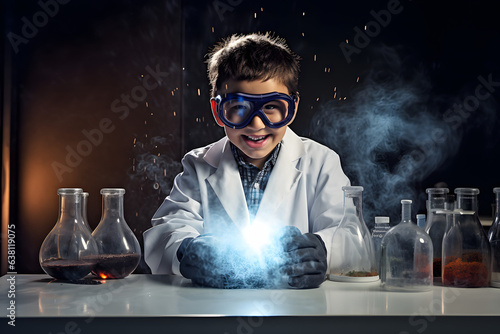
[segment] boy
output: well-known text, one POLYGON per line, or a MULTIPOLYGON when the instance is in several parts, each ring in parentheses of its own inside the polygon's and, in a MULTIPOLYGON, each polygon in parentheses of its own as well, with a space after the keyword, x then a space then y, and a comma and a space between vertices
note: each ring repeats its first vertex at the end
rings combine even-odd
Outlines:
POLYGON ((328 265, 327 257, 332 235, 343 214, 343 198, 342 187, 351 184, 343 172, 338 155, 328 148, 308 139, 299 137, 288 128, 295 117, 299 103, 298 86, 299 61, 282 40, 268 35, 252 34, 242 36, 233 35, 215 47, 208 59, 208 71, 212 92, 211 106, 216 122, 225 129, 226 136, 217 142, 187 153, 182 161, 184 171, 175 178, 172 191, 152 218, 153 227, 144 233, 145 260, 154 274, 181 274, 199 285, 215 287, 237 287, 241 283, 254 287, 265 286, 266 273, 253 270, 256 260, 241 255, 243 247, 238 235, 246 237, 245 227, 253 227, 257 237, 251 244, 267 239, 268 243, 258 257, 260 261, 272 262, 269 271, 285 279, 288 286, 295 288, 317 288, 324 280, 328 265), (241 279, 241 270, 248 274, 241 279), (271 236, 265 234, 269 229, 271 236))

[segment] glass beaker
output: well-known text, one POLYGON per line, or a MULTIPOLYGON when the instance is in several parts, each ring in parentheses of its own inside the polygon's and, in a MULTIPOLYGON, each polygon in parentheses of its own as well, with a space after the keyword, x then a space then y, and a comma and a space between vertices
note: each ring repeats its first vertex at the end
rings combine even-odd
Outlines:
POLYGON ((43 241, 39 254, 39 261, 42 268, 47 274, 57 279, 68 280, 74 281, 83 278, 92 271, 97 261, 98 251, 97 246, 89 228, 84 222, 82 218, 82 189, 78 188, 60 188, 57 192, 59 196, 59 215, 56 224, 43 241))
POLYGON ((458 188, 454 190, 457 196, 456 203, 457 209, 448 214, 449 216, 445 233, 442 244, 442 281, 445 286, 462 287, 479 287, 488 286, 490 278, 490 246, 487 237, 479 220, 477 209, 477 196, 480 190, 476 188, 458 188))
POLYGON ((382 241, 381 248, 380 271, 381 287, 387 290, 396 291, 425 291, 430 290, 433 284, 432 262, 433 254, 433 247, 432 242, 428 234, 411 221, 411 200, 402 200, 402 219, 400 223, 389 230, 386 234, 382 241))
POLYGON ((430 236, 433 244, 433 277, 441 277, 442 246, 442 242, 446 227, 446 216, 443 211, 445 210, 446 203, 449 190, 448 188, 427 188, 426 191, 428 198, 426 202, 427 212, 427 220, 425 228, 425 232, 430 236))
POLYGON ((93 235, 97 243, 99 251, 99 259, 94 271, 96 275, 104 279, 123 278, 127 276, 133 272, 139 264, 141 256, 141 249, 137 239, 127 224, 124 217, 124 209, 123 202, 125 190, 121 188, 103 188, 100 192, 102 196, 102 216, 99 224, 94 231, 93 235))
POLYGON ((372 238, 374 247, 377 270, 379 270, 380 258, 381 243, 383 238, 387 232, 390 228, 390 218, 386 217, 379 216, 375 218, 375 226, 372 232, 372 238))
POLYGON ((362 195, 363 187, 359 186, 344 186, 342 189, 344 193, 344 215, 337 229, 332 237, 332 248, 330 252, 330 267, 329 276, 330 280, 341 281, 371 281, 378 280, 374 248, 370 233, 364 221, 362 213, 362 195))
POLYGON ((490 243, 491 247, 491 286, 495 287, 500 288, 500 187, 495 187, 493 190, 496 196, 496 212, 494 220, 488 232, 488 239, 490 243))

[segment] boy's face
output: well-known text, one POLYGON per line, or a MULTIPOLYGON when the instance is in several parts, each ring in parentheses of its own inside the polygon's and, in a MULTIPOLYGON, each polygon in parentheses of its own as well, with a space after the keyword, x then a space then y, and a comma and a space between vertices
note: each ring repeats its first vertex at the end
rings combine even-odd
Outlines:
MULTIPOLYGON (((269 156, 278 143, 281 141, 285 134, 287 126, 293 121, 293 119, 285 126, 278 128, 273 128, 267 127, 259 116, 255 116, 246 127, 239 129, 235 129, 224 125, 225 132, 231 142, 240 149, 244 156, 245 161, 253 164, 257 167, 261 169, 269 156)), ((218 94, 236 93, 257 94, 265 94, 275 92, 289 94, 287 87, 274 79, 270 79, 266 81, 241 81, 231 80, 225 83, 218 94)), ((295 111, 298 107, 298 98, 295 104, 295 111)))

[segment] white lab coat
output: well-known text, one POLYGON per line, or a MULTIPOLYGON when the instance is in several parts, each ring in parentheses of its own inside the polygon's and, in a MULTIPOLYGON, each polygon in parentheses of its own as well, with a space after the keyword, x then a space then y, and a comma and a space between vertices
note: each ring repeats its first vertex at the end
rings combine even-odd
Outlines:
MULTIPOLYGON (((153 227, 144 232, 145 260, 153 274, 180 274, 176 252, 184 238, 197 236, 209 232, 214 228, 223 224, 239 227, 243 227, 251 223, 237 164, 233 156, 228 138, 224 138, 203 148, 194 149, 182 158, 183 172, 176 176, 172 190, 152 218, 153 227)), ((350 181, 343 172, 338 154, 327 147, 309 139, 298 137, 292 130, 288 128, 283 139, 281 148, 254 220, 278 226, 294 225, 303 233, 310 232, 320 235, 329 253, 332 236, 343 215, 343 197, 342 186, 350 185, 350 181)))

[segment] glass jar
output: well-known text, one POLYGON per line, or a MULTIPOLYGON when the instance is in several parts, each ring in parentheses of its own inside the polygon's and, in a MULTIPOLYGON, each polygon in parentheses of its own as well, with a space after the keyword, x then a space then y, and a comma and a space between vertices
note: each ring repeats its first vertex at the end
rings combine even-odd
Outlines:
POLYGON ((479 220, 477 209, 477 196, 480 190, 476 188, 457 188, 455 191, 457 208, 449 214, 446 230, 442 244, 442 281, 445 286, 460 287, 481 287, 489 285, 490 277, 490 267, 491 253, 488 239, 479 220))
POLYGON ((381 287, 387 290, 394 291, 426 291, 430 290, 433 284, 433 274, 432 270, 433 248, 432 242, 428 234, 411 221, 411 200, 402 200, 402 219, 400 223, 389 230, 386 234, 382 241, 381 247, 380 270, 381 287))
POLYGON ((93 235, 97 243, 99 251, 99 260, 94 270, 95 274, 103 279, 124 278, 133 272, 139 264, 141 256, 141 249, 138 241, 125 220, 123 202, 125 190, 121 188, 105 188, 100 191, 102 198, 102 216, 99 224, 94 231, 93 235))
POLYGON ((494 220, 488 232, 488 239, 490 243, 491 249, 491 286, 495 287, 500 288, 500 186, 492 189, 496 196, 496 212, 494 220))
POLYGON ((43 241, 39 254, 39 261, 41 266, 45 273, 57 279, 75 281, 84 277, 92 271, 97 262, 98 251, 96 243, 89 228, 84 222, 82 218, 82 189, 78 188, 60 188, 57 192, 59 196, 59 215, 56 224, 43 241))
POLYGON ((371 235, 364 221, 362 213, 362 195, 363 187, 359 186, 344 186, 342 189, 344 193, 344 215, 337 229, 332 237, 332 249, 330 252, 330 266, 329 279, 336 281, 374 281, 379 279, 376 267, 375 254, 371 235))
POLYGON ((446 216, 444 212, 446 206, 447 196, 449 192, 449 188, 429 188, 425 190, 429 197, 426 202, 427 212, 427 220, 425 228, 426 233, 429 235, 433 244, 433 277, 441 277, 442 246, 442 242, 446 227, 446 216))

